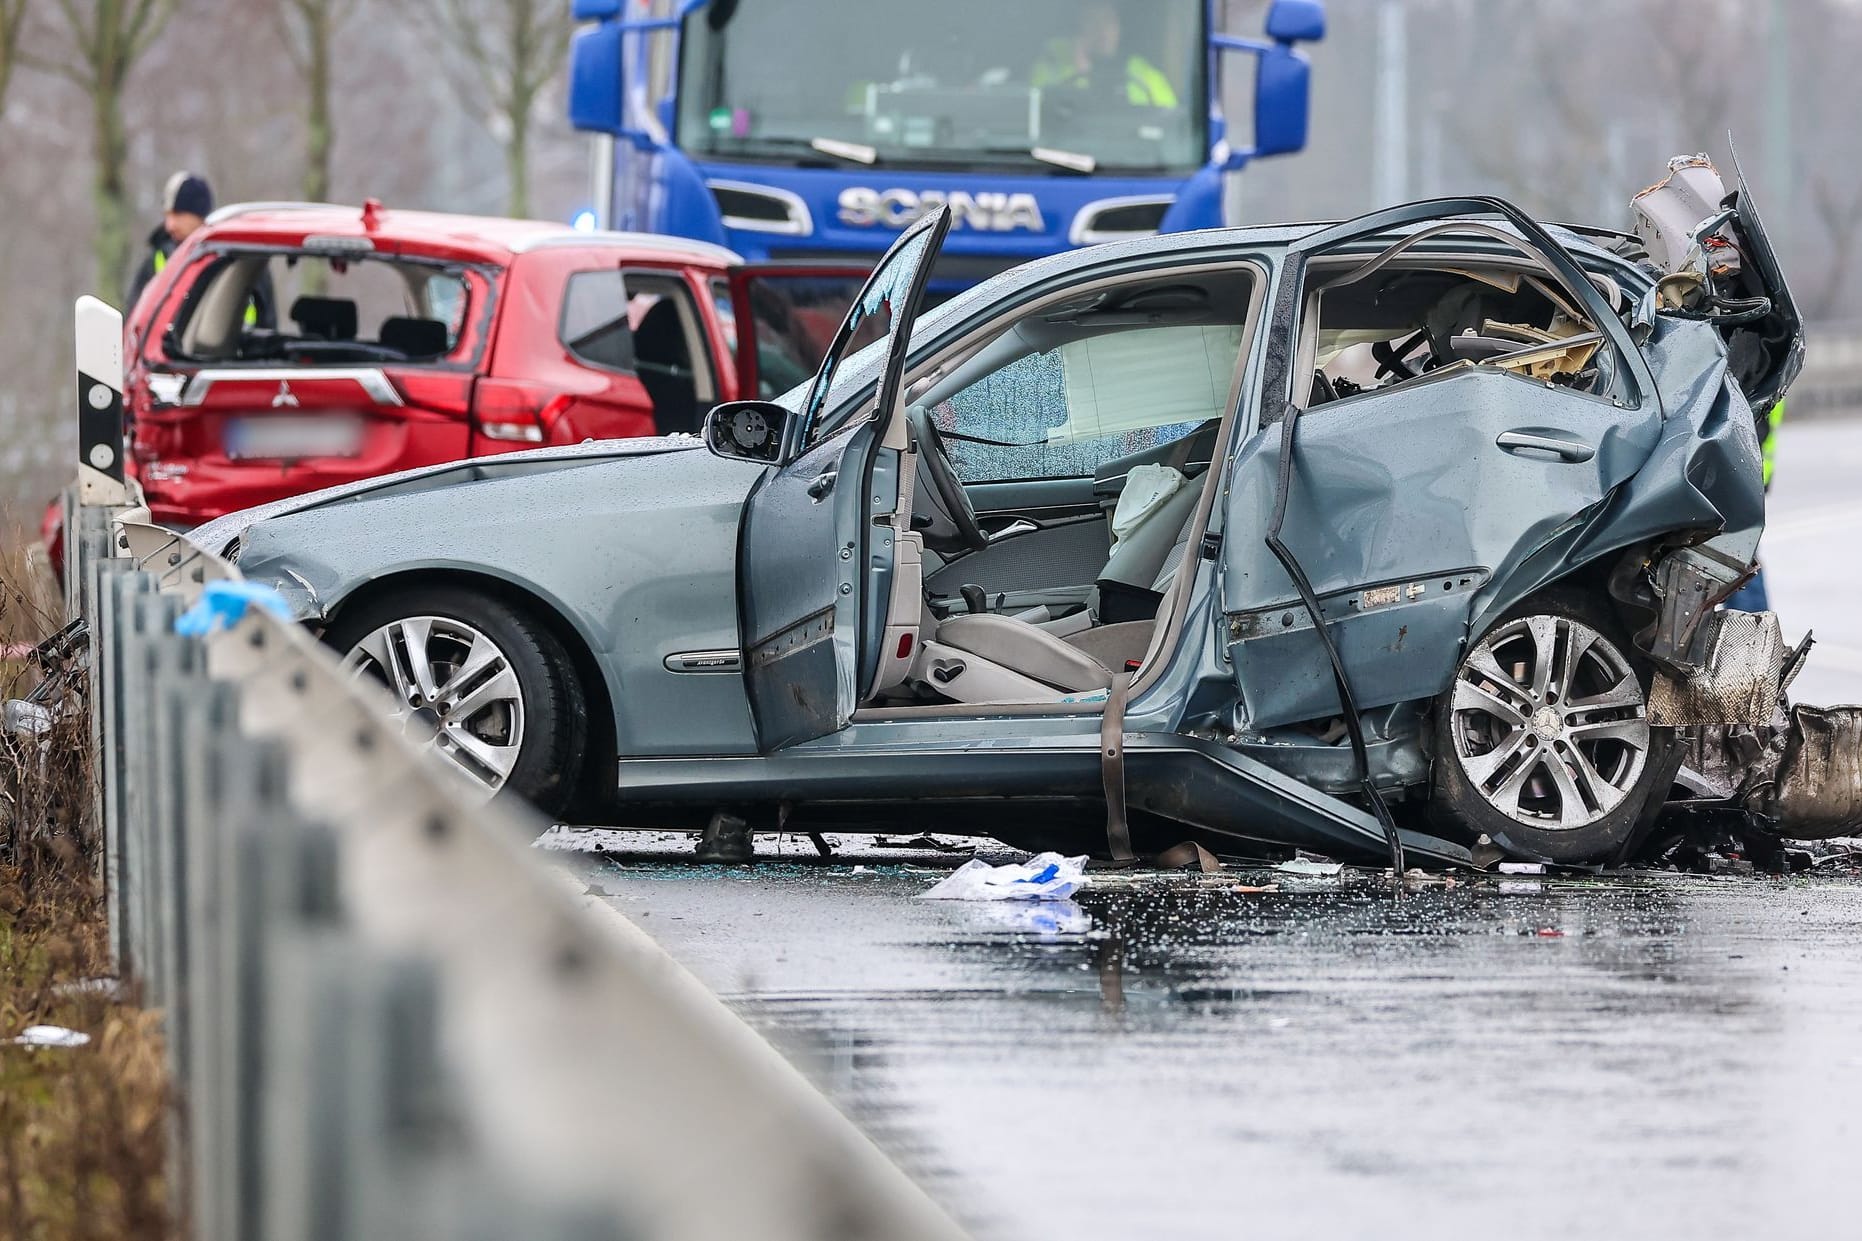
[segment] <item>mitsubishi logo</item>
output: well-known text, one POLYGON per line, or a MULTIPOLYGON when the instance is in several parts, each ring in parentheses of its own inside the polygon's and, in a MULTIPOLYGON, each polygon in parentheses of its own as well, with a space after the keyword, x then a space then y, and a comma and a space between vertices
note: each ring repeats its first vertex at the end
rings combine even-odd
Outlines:
POLYGON ((1046 231, 1047 226, 1036 197, 1031 193, 915 191, 895 188, 882 191, 867 187, 850 187, 838 196, 838 219, 847 227, 884 227, 900 231, 943 204, 952 210, 952 228, 994 232, 1046 231))
POLYGON ((292 391, 288 380, 281 380, 278 391, 271 401, 271 407, 275 409, 287 407, 296 408, 300 406, 299 398, 292 391))

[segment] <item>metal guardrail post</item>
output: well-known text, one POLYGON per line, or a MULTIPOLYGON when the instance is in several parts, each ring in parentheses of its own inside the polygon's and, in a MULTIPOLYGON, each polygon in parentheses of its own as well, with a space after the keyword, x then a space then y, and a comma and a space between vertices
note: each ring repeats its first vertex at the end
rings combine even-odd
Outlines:
POLYGON ((131 666, 135 649, 131 628, 133 601, 150 593, 155 585, 146 575, 116 572, 109 561, 101 559, 86 562, 92 574, 93 589, 91 646, 93 698, 99 758, 96 769, 97 820, 103 833, 105 879, 113 945, 120 975, 134 969, 133 873, 125 857, 126 806, 129 775, 125 766, 125 731, 139 700, 133 698, 131 666))

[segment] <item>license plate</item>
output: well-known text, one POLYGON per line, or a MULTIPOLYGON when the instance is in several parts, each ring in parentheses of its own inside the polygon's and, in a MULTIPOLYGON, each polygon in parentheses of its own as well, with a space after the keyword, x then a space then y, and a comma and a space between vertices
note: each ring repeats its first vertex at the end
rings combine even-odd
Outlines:
POLYGON ((297 417, 253 417, 230 420, 224 434, 225 455, 231 460, 354 457, 361 452, 362 428, 357 418, 297 417))

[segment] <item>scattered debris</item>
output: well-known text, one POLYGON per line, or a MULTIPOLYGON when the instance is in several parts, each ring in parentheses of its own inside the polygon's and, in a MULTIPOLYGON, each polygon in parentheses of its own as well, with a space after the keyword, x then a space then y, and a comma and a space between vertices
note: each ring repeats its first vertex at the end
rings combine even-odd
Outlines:
POLYGON ((36 1025, 28 1027, 11 1042, 18 1046, 74 1048, 86 1045, 92 1040, 89 1034, 56 1025, 36 1025))
POLYGON ((61 996, 85 995, 89 994, 102 995, 114 1002, 120 1002, 123 997, 124 989, 119 979, 107 976, 99 976, 56 983, 52 991, 61 996))
POLYGON ((1337 876, 1342 874, 1344 868, 1341 863, 1315 861, 1305 857, 1299 857, 1279 864, 1273 869, 1281 873, 1305 876, 1337 876))
POLYGON ((1257 886, 1253 885, 1240 884, 1232 887, 1230 891, 1240 894, 1268 894, 1277 893, 1281 891, 1279 884, 1270 884, 1257 886))
POLYGON ((1501 862, 1495 868, 1498 874, 1519 875, 1543 875, 1547 873, 1546 865, 1539 863, 1513 862, 1501 862))
POLYGON ((1066 899, 1085 884, 1086 856, 1064 857, 1057 853, 1045 852, 1022 863, 993 866, 974 858, 927 891, 920 894, 920 899, 980 901, 1020 900, 1049 901, 1066 899))
POLYGON ((975 845, 974 841, 956 842, 941 839, 928 833, 924 833, 909 840, 890 842, 892 848, 926 850, 949 854, 975 853, 975 845))
POLYGON ((55 722, 54 713, 42 704, 22 699, 7 699, 4 704, 4 733, 22 740, 36 739, 50 732, 55 722))

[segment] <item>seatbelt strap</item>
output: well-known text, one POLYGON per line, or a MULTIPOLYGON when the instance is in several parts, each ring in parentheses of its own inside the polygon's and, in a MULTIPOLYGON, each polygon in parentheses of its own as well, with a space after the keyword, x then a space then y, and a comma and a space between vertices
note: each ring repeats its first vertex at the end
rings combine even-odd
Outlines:
POLYGON ((1103 717, 1100 737, 1102 777, 1107 807, 1106 833, 1109 851, 1114 861, 1127 864, 1135 861, 1127 816, 1124 752, 1124 719, 1131 678, 1129 672, 1119 672, 1112 680, 1103 717))
MULTIPOLYGON (((1124 754, 1124 721, 1132 673, 1124 672, 1115 676, 1110 687, 1100 735, 1103 785, 1107 804, 1106 832, 1109 852, 1115 863, 1128 866, 1138 861, 1131 841, 1127 811, 1124 754)), ((1193 864, 1204 874, 1218 873, 1221 868, 1219 860, 1199 843, 1185 842, 1165 851, 1157 857, 1156 864, 1162 869, 1183 869, 1193 864)))
POLYGON ((1219 860, 1208 850, 1196 842, 1188 841, 1171 848, 1156 857, 1156 865, 1161 869, 1182 870, 1194 864, 1202 874, 1218 873, 1222 869, 1219 860))

